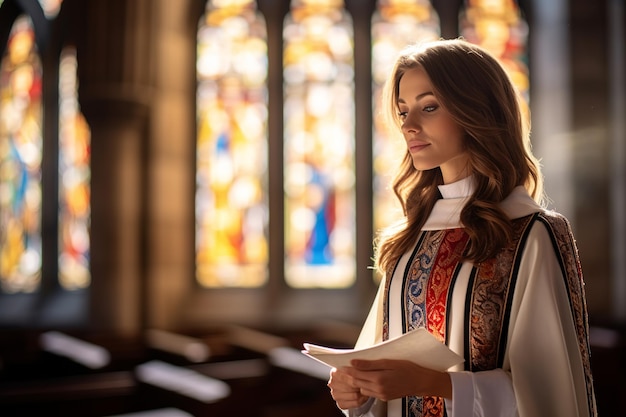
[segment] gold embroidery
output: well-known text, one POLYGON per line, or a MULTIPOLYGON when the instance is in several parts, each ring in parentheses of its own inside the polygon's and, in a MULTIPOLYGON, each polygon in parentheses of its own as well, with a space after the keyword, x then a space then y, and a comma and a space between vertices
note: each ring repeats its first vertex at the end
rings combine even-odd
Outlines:
MULTIPOLYGON (((403 331, 409 331, 417 327, 425 327, 441 341, 445 343, 446 331, 446 316, 448 297, 454 273, 461 260, 469 237, 462 228, 433 232, 427 232, 421 246, 417 250, 410 266, 409 271, 403 286, 406 295, 404 300, 405 318, 406 325, 403 331)), ((442 398, 434 397, 409 397, 406 402, 407 416, 440 417, 444 415, 444 403, 442 398)))
POLYGON ((515 258, 520 250, 521 236, 529 225, 532 215, 513 221, 514 237, 511 243, 494 258, 480 264, 477 270, 473 288, 471 292, 471 309, 469 317, 469 326, 470 336, 469 345, 470 371, 477 371, 495 369, 504 352, 499 352, 501 338, 507 336, 503 334, 505 321, 509 321, 506 315, 506 305, 511 286, 514 262, 515 258))

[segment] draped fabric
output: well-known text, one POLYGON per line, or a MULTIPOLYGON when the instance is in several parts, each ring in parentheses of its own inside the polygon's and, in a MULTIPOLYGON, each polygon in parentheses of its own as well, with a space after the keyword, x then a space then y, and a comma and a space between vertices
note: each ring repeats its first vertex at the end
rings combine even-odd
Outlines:
POLYGON ((351 415, 401 417, 444 416, 551 416, 568 417, 596 415, 588 345, 588 328, 582 272, 574 239, 568 221, 560 214, 542 210, 520 186, 501 206, 513 220, 514 232, 513 240, 492 259, 476 264, 462 260, 469 238, 457 217, 467 197, 440 200, 432 213, 434 218, 417 237, 415 248, 401 258, 393 270, 387 272, 357 345, 361 347, 397 336, 423 326, 466 360, 464 364, 450 370, 453 389, 453 399, 409 397, 390 401, 387 407, 375 406, 368 412, 351 415))

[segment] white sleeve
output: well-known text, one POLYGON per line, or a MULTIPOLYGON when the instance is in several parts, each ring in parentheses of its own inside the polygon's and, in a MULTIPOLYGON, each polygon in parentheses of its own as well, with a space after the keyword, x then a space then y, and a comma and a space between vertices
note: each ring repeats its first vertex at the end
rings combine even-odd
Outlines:
MULTIPOLYGON (((584 368, 589 356, 581 354, 581 347, 585 343, 577 328, 572 311, 578 308, 585 315, 582 282, 577 283, 565 276, 555 243, 564 244, 560 242, 553 242, 547 228, 537 223, 529 235, 519 272, 511 313, 508 343, 504 366, 510 369, 520 417, 588 417, 593 414, 593 395, 589 395, 584 368)), ((577 252, 568 256, 577 256, 577 252)))
POLYGON ((450 372, 453 396, 452 401, 446 401, 448 416, 453 417, 518 417, 517 406, 510 375, 501 369, 479 372, 450 372))
POLYGON ((386 416, 386 403, 382 401, 376 399, 372 397, 363 405, 356 409, 344 410, 340 410, 348 417, 382 417, 386 416))

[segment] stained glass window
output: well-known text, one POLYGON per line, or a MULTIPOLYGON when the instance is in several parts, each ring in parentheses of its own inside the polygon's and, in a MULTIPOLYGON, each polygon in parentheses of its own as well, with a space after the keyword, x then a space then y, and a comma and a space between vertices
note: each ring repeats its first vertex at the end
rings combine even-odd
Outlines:
POLYGON ((197 32, 197 126, 196 251, 196 276, 199 283, 207 287, 259 287, 267 281, 268 244, 267 157, 267 50, 265 21, 256 8, 256 2, 252 0, 209 0, 197 32))
POLYGON ((528 25, 524 19, 515 0, 466 0, 464 9, 460 15, 460 34, 469 41, 485 48, 498 58, 509 74, 513 82, 528 103, 529 81, 528 60, 527 51, 528 25))
POLYGON ((284 91, 284 161, 286 282, 293 287, 312 287, 335 288, 350 286, 355 280, 355 257, 354 126, 355 122, 353 36, 351 16, 346 11, 342 0, 292 0, 290 11, 285 19, 283 31, 284 48, 283 63, 284 91))
POLYGON ((390 187, 392 177, 405 151, 405 143, 395 138, 389 138, 382 123, 380 105, 382 87, 386 80, 400 50, 409 44, 435 40, 440 37, 439 19, 429 0, 378 0, 376 10, 372 19, 372 60, 373 106, 374 123, 373 130, 374 209, 374 230, 377 231, 391 224, 402 215, 400 206, 390 187))
POLYGON ((33 292, 39 287, 41 272, 41 205, 42 201, 41 182, 42 138, 42 66, 36 45, 32 21, 27 16, 21 16, 15 22, 10 33, 6 51, 0 64, 0 282, 3 292, 33 292))
POLYGON ((90 129, 79 108, 77 92, 77 62, 75 48, 65 48, 61 56, 59 75, 59 237, 59 258, 58 263, 59 281, 62 288, 70 290, 88 287, 90 281, 89 259, 90 247, 89 229, 90 219, 90 129))

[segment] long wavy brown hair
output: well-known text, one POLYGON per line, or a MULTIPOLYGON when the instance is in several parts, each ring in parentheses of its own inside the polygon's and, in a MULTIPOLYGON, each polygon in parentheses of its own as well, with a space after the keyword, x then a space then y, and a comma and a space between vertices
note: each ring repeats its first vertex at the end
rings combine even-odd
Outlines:
MULTIPOLYGON (((538 161, 531 153, 529 136, 530 124, 526 112, 522 112, 520 97, 503 68, 493 56, 483 49, 461 39, 437 41, 422 45, 411 45, 401 53, 383 90, 382 106, 389 130, 402 138, 398 104, 399 82, 405 72, 417 67, 423 68, 430 78, 436 98, 465 132, 465 148, 469 156, 469 173, 474 177, 476 188, 461 212, 460 219, 470 238, 466 258, 474 262, 481 262, 491 258, 511 239, 512 229, 511 221, 499 207, 499 203, 509 195, 515 187, 522 185, 539 204, 543 203, 543 181, 538 161)), ((406 151, 393 181, 393 189, 405 214, 402 222, 381 233, 376 242, 376 268, 383 273, 393 267, 399 258, 413 246, 436 201, 441 197, 438 188, 444 182, 439 168, 421 171, 414 168, 411 155, 406 151)))

